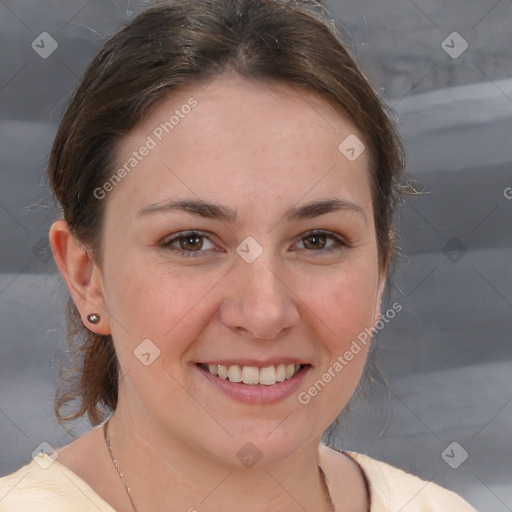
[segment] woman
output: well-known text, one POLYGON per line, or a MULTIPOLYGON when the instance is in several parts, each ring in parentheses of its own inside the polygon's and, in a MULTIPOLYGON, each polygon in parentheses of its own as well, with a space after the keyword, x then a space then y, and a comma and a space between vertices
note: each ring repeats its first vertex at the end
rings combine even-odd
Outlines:
POLYGON ((30 464, 0 480, 0 511, 218 511, 246 510, 319 511, 468 511, 475 510, 455 494, 360 454, 333 451, 320 442, 324 432, 348 402, 363 372, 370 343, 359 340, 377 324, 393 249, 392 222, 403 167, 401 145, 379 99, 312 2, 183 0, 168 2, 142 13, 106 43, 89 67, 64 116, 52 150, 49 167, 50 182, 65 217, 51 226, 50 239, 54 257, 71 293, 69 339, 78 337, 83 361, 71 388, 58 399, 55 410, 62 421, 87 415, 96 428, 52 455, 38 454, 30 464), (63 407, 78 399, 79 409, 65 417, 63 407))

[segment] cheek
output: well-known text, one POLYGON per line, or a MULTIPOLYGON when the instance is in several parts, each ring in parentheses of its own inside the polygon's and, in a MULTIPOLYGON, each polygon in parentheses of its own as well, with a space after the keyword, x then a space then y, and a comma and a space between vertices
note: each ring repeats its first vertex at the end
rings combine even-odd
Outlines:
POLYGON ((310 320, 316 327, 315 332, 318 337, 318 351, 322 353, 320 364, 313 381, 304 389, 299 397, 299 403, 308 404, 314 414, 333 419, 346 404, 355 390, 364 369, 370 345, 371 337, 370 329, 373 325, 377 299, 378 275, 376 262, 372 258, 360 259, 356 258, 337 271, 311 281, 305 290, 305 297, 310 297, 306 302, 311 311, 310 320))
POLYGON ((219 280, 217 273, 197 271, 197 268, 175 270, 160 263, 152 263, 140 257, 125 260, 122 266, 113 264, 108 274, 106 292, 109 300, 107 304, 111 318, 111 329, 123 368, 127 370, 133 363, 133 353, 144 340, 150 339, 160 352, 160 363, 172 368, 178 364, 180 356, 194 340, 208 321, 209 315, 205 298, 219 280))
POLYGON ((356 338, 358 334, 373 325, 378 296, 378 277, 377 264, 361 260, 340 267, 338 271, 331 271, 320 280, 316 279, 312 281, 305 291, 304 296, 308 298, 311 307, 326 326, 328 335, 325 340, 325 345, 329 348, 329 352, 341 350, 349 342, 356 338))

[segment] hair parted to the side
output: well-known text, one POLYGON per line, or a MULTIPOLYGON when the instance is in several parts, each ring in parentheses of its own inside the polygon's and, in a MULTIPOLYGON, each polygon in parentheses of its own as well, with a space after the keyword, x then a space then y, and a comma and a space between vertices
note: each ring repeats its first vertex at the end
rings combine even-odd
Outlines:
MULTIPOLYGON (((137 126, 161 100, 181 88, 213 79, 226 72, 235 73, 249 80, 286 83, 316 91, 352 120, 362 135, 369 154, 375 222, 380 266, 385 267, 393 250, 390 235, 404 164, 403 148, 384 105, 345 48, 332 22, 318 2, 307 0, 175 0, 160 3, 138 15, 108 41, 90 64, 63 117, 51 152, 49 164, 49 182, 74 237, 90 251, 99 266, 102 261, 102 226, 106 199, 98 200, 93 191, 106 182, 114 172, 115 151, 122 138, 137 126)), ((87 415, 94 426, 117 407, 118 376, 119 368, 111 336, 94 334, 83 326, 76 307, 69 298, 68 317, 68 341, 75 365, 64 377, 64 385, 56 396, 55 411, 60 423, 87 415), (76 407, 66 415, 62 409, 77 403, 76 407)))

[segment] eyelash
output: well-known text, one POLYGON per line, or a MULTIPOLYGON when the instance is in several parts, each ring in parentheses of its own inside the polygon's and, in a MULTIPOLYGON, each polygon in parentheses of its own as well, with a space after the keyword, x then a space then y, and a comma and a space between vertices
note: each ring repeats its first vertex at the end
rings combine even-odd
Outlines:
MULTIPOLYGON (((187 237, 195 236, 208 239, 209 241, 213 243, 205 232, 197 231, 187 231, 185 232, 178 233, 170 239, 165 239, 161 244, 162 247, 180 256, 189 257, 200 257, 200 254, 207 251, 187 251, 180 248, 172 247, 171 244, 187 237)), ((307 252, 320 253, 328 253, 348 247, 348 244, 340 237, 327 231, 319 230, 312 230, 305 233, 300 237, 300 241, 318 235, 324 235, 329 239, 334 241, 336 245, 325 249, 313 250, 307 250, 307 252)))

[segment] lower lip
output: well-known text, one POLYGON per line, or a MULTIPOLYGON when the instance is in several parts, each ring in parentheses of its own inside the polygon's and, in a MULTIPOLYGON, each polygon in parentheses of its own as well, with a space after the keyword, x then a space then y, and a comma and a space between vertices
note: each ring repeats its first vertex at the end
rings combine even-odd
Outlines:
POLYGON ((307 364, 291 378, 281 382, 271 385, 261 385, 263 384, 251 385, 231 382, 227 379, 225 380, 213 375, 206 370, 196 365, 195 367, 207 382, 216 387, 217 390, 238 401, 250 404, 269 404, 281 401, 296 393, 306 375, 312 367, 307 364))

